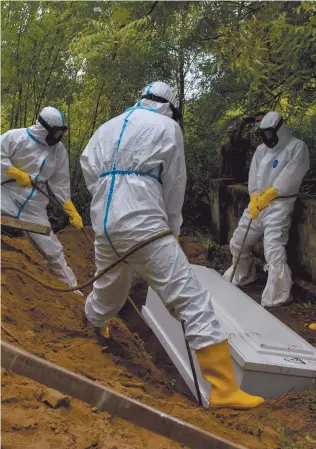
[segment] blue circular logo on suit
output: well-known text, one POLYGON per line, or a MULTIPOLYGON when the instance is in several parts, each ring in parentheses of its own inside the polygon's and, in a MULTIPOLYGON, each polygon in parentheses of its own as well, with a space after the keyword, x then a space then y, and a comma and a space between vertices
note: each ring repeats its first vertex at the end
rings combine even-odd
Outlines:
POLYGON ((273 163, 273 168, 276 168, 278 165, 278 160, 275 160, 273 163))

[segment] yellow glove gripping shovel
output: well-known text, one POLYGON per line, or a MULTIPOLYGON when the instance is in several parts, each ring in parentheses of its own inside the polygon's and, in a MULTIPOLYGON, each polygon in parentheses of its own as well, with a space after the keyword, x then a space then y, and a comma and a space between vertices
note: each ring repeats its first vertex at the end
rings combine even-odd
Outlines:
MULTIPOLYGON (((50 201, 55 205, 60 208, 64 215, 68 218, 69 218, 68 214, 66 213, 62 204, 56 199, 48 195, 45 191, 41 189, 37 183, 30 177, 30 181, 31 185, 47 198, 50 201)), ((92 240, 89 236, 84 228, 80 228, 85 235, 90 244, 94 246, 94 244, 92 240)), ((14 178, 3 182, 1 182, 1 186, 10 183, 15 182, 14 178)))
MULTIPOLYGON (((62 209, 63 214, 68 217, 68 215, 64 210, 63 205, 56 199, 50 196, 43 190, 42 190, 34 180, 31 180, 31 186, 35 188, 41 193, 49 200, 55 205, 60 208, 61 211, 62 209)), ((84 228, 82 227, 81 229, 87 239, 92 246, 94 246, 94 244, 92 240, 89 236, 84 228)))

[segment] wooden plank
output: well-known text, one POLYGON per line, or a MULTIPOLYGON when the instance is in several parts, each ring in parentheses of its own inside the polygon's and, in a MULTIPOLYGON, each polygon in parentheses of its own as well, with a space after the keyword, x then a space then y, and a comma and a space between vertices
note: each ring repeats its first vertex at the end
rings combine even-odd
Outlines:
POLYGON ((43 235, 49 235, 51 232, 51 227, 22 220, 7 216, 1 216, 1 225, 23 230, 29 232, 31 232, 43 235))
POLYGON ((193 449, 246 449, 162 412, 138 402, 102 385, 33 355, 1 340, 1 365, 5 368, 19 374, 30 378, 47 386, 85 402, 101 410, 168 438, 193 449))

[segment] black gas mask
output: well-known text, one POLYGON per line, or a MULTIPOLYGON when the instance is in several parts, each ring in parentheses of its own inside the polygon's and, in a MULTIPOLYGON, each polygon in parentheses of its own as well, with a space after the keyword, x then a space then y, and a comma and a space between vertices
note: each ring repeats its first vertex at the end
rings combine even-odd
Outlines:
POLYGON ((49 146, 53 146, 60 142, 62 138, 64 133, 67 129, 67 127, 65 126, 50 126, 40 115, 38 118, 39 123, 48 131, 48 134, 45 140, 46 142, 49 146))
POLYGON ((263 129, 260 129, 260 134, 263 142, 266 146, 270 148, 274 148, 277 144, 279 140, 278 136, 277 135, 278 130, 280 129, 283 123, 283 118, 281 117, 278 123, 277 123, 275 127, 271 127, 263 129))
POLYGON ((182 117, 182 115, 179 109, 178 109, 171 103, 167 100, 162 97, 154 95, 155 94, 147 94, 142 96, 142 99, 145 99, 153 101, 160 103, 169 103, 171 109, 173 114, 172 119, 176 121, 178 123, 181 121, 182 117))

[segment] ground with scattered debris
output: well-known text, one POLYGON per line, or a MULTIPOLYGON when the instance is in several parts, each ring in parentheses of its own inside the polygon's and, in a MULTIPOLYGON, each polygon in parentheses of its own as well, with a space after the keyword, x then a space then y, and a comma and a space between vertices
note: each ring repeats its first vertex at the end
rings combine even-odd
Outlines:
MULTIPOLYGON (((30 352, 140 401, 246 447, 255 449, 268 448, 308 449, 315 447, 316 391, 309 391, 299 394, 291 394, 279 400, 268 401, 256 410, 240 412, 227 410, 211 411, 199 408, 155 336, 147 328, 129 304, 121 310, 120 317, 112 320, 110 327, 111 337, 107 349, 98 345, 91 330, 84 328, 82 320, 82 299, 74 293, 66 294, 53 292, 16 273, 3 271, 2 276, 2 324, 17 338, 18 343, 2 331, 2 338, 30 352)), ((2 449, 15 449, 28 446, 37 449, 70 448, 83 449, 137 449, 141 448, 170 449, 182 446, 98 410, 27 379, 2 369, 2 449)), ((3 238, 18 251, 2 250, 2 264, 12 265, 25 269, 51 285, 63 285, 46 271, 42 259, 26 240, 3 238)), ((89 248, 82 234, 69 228, 59 234, 70 263, 81 283, 94 275, 93 249, 89 248)), ((278 317, 315 345, 315 334, 304 325, 316 319, 314 309, 307 304, 290 305, 284 310, 274 312, 278 317)), ((212 266, 220 270, 229 262, 226 255, 217 248, 213 250, 213 262, 207 261, 205 247, 200 243, 194 243, 188 236, 182 239, 183 248, 193 263, 212 266)), ((138 278, 132 289, 132 297, 139 307, 144 303, 146 295, 146 284, 138 278)), ((247 294, 258 296, 260 284, 247 294)))

